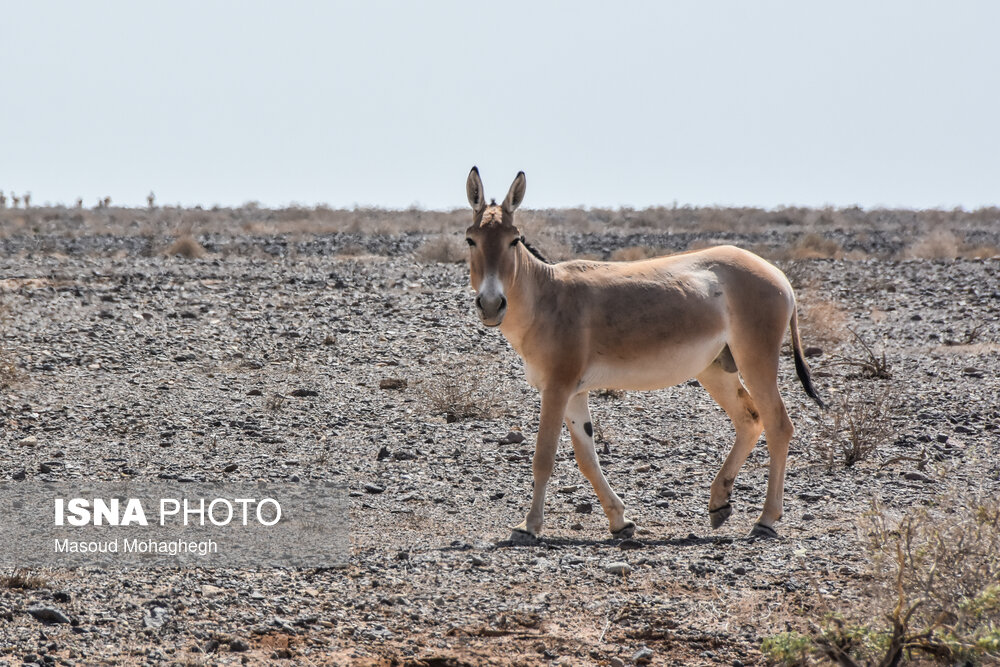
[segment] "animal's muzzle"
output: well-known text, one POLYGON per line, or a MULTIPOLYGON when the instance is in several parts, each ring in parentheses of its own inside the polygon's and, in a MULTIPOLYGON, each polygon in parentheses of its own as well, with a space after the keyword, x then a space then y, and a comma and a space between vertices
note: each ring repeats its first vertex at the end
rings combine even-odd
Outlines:
POLYGON ((475 298, 475 304, 481 319, 487 326, 496 326, 501 323, 507 307, 507 300, 503 294, 492 296, 488 296, 481 294, 475 298))

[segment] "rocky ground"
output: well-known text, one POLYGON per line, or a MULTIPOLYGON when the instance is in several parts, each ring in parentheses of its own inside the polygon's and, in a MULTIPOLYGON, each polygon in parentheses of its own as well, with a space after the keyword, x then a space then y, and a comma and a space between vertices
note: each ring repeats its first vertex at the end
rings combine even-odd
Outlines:
MULTIPOLYGON (((789 356, 782 361, 781 385, 795 426, 779 540, 745 539, 762 503, 768 458, 762 441, 737 479, 733 518, 715 533, 708 527, 708 489, 734 434, 727 418, 695 382, 657 392, 601 395, 591 399, 604 470, 641 528, 632 541, 612 540, 593 492, 576 469, 565 433, 548 502, 544 541, 531 547, 505 541, 527 509, 539 396, 525 384, 521 364, 497 331, 483 329, 473 315, 465 265, 416 260, 426 233, 286 235, 201 235, 207 255, 191 260, 158 253, 171 239, 118 233, 16 232, 0 235, 0 300, 5 384, 0 397, 0 479, 214 481, 342 481, 350 489, 351 560, 346 568, 319 570, 43 570, 30 586, 0 588, 0 661, 59 664, 255 664, 280 659, 302 664, 761 664, 760 640, 826 609, 864 606, 869 558, 861 525, 875 498, 891 513, 931 502, 947 489, 969 484, 1000 493, 1000 259, 892 259, 919 232, 819 229, 854 259, 780 260, 797 289, 817 384, 834 408, 824 415, 802 392, 789 356), (884 399, 876 420, 889 427, 885 441, 853 466, 826 463, 833 412, 884 399), (40 620, 25 610, 39 606, 65 614, 40 620), (889 378, 869 376, 884 352, 889 378), (870 357, 847 327, 870 345, 870 357)), ((571 252, 603 256, 625 246, 683 249, 693 242, 723 238, 750 247, 781 249, 805 233, 801 228, 787 227, 757 233, 548 232, 571 252)), ((977 242, 1000 244, 1000 221, 975 232, 977 242)))

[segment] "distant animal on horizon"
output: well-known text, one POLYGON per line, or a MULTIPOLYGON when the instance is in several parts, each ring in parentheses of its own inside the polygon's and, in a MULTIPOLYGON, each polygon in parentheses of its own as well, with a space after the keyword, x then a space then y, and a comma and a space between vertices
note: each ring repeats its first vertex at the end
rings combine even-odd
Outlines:
POLYGON ((751 537, 777 537, 774 525, 782 517, 785 468, 793 428, 777 386, 779 355, 785 332, 789 330, 797 374, 807 394, 822 406, 803 355, 793 290, 783 272, 759 256, 729 245, 630 262, 572 261, 550 264, 525 241, 513 218, 525 195, 525 173, 518 173, 501 205, 487 202, 478 169, 473 166, 465 184, 474 219, 466 231, 475 308, 482 323, 499 329, 524 362, 526 380, 541 391, 541 414, 533 461, 533 488, 530 508, 524 521, 513 529, 512 539, 532 540, 541 533, 547 484, 552 474, 563 421, 569 430, 578 466, 595 490, 615 538, 631 537, 636 524, 625 515, 625 505, 606 480, 597 457, 588 400, 589 392, 597 389, 652 390, 675 385, 695 377, 731 419, 736 429, 736 441, 711 486, 708 511, 712 528, 719 528, 732 514, 731 496, 737 473, 764 431, 769 455, 767 491, 763 509, 750 533, 751 537))

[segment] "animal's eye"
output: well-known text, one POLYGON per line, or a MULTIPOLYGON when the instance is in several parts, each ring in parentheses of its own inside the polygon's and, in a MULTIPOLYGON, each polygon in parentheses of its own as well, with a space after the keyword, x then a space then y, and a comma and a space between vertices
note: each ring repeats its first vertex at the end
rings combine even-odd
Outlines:
POLYGON ((516 247, 520 240, 519 237, 518 239, 514 239, 510 244, 510 247, 516 247))
POLYGON ((476 243, 470 238, 466 238, 466 240, 467 244, 471 247, 475 247, 476 243))

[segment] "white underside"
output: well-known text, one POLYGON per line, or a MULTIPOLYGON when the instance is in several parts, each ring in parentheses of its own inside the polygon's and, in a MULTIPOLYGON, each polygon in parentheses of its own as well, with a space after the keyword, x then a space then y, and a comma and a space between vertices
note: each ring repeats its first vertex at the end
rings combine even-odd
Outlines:
MULTIPOLYGON (((726 342, 724 334, 707 340, 662 348, 637 355, 630 354, 627 360, 600 359, 593 362, 586 368, 578 385, 578 391, 589 391, 597 389, 650 390, 660 389, 679 384, 696 376, 711 364, 721 351, 726 342)), ((543 388, 544 376, 539 370, 525 362, 526 379, 532 386, 543 388)))

